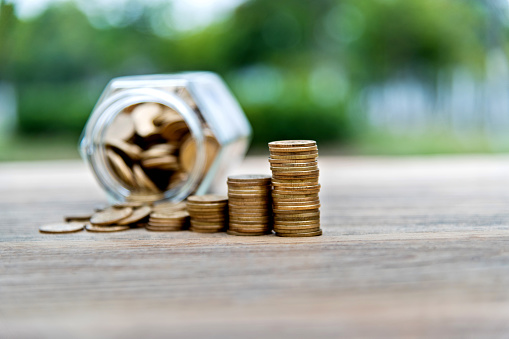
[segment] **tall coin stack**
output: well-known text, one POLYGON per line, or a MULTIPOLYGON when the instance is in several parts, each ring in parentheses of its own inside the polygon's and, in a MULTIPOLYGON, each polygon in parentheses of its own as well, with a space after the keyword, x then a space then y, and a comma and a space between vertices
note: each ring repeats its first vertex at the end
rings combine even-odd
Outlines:
POLYGON ((228 202, 228 198, 224 196, 214 195, 203 195, 199 196, 190 196, 187 200, 187 210, 190 216, 190 230, 195 232, 204 233, 212 233, 225 231, 228 222, 227 218, 228 202))
POLYGON ((320 226, 320 206, 319 193, 320 189, 319 178, 319 171, 317 162, 318 154, 318 149, 315 141, 309 140, 286 140, 284 141, 275 141, 269 143, 270 156, 269 160, 272 172, 272 198, 274 218, 274 229, 277 236, 292 237, 306 237, 323 235, 320 226))
POLYGON ((229 227, 227 233, 233 235, 243 235, 250 236, 263 235, 272 233, 271 185, 271 176, 267 175, 238 175, 228 177, 227 181, 228 187, 229 221, 229 227))

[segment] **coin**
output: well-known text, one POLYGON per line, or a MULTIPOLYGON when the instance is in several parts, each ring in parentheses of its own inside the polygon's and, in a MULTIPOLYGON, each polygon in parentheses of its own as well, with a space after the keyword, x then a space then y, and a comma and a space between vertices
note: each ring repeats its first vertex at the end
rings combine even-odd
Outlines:
POLYGON ((279 225, 281 224, 274 224, 274 230, 284 232, 284 231, 299 230, 306 232, 305 230, 320 228, 320 223, 318 222, 314 224, 307 224, 295 226, 279 225))
POLYGON ((92 215, 90 214, 84 214, 82 215, 75 215, 65 216, 64 219, 67 222, 88 222, 90 219, 92 215))
POLYGON ((127 225, 132 224, 138 222, 143 219, 148 217, 152 211, 152 209, 148 206, 143 206, 133 210, 132 214, 129 216, 116 222, 117 225, 127 225))
POLYGON ((161 105, 154 103, 144 103, 139 105, 134 108, 131 114, 136 132, 140 137, 147 137, 156 134, 158 130, 154 123, 154 119, 162 113, 161 105))
POLYGON ((270 147, 269 145, 269 149, 271 154, 275 152, 284 153, 297 153, 311 151, 317 151, 318 147, 315 145, 316 146, 298 147, 270 147))
POLYGON ((201 196, 194 195, 196 196, 191 196, 187 198, 187 201, 192 203, 201 204, 219 203, 228 201, 228 197, 219 195, 199 195, 201 196))
POLYGON ((90 225, 86 225, 86 230, 90 232, 116 232, 128 230, 131 228, 128 226, 104 226, 92 225, 88 224, 90 225))
POLYGON ((146 174, 143 170, 138 164, 134 164, 132 168, 133 168, 133 172, 134 176, 136 182, 139 187, 152 193, 155 192, 159 192, 158 188, 146 174))
POLYGON ((114 120, 107 129, 105 138, 106 140, 111 139, 116 139, 127 140, 133 137, 135 132, 134 123, 130 115, 125 113, 121 113, 116 116, 114 120))
POLYGON ((243 232, 231 230, 227 230, 226 233, 230 235, 241 236, 258 236, 267 235, 272 233, 273 232, 269 230, 264 232, 243 232))
POLYGON ((113 170, 124 183, 131 187, 136 187, 136 183, 132 172, 120 155, 109 149, 105 151, 110 163, 113 170))
POLYGON ((119 209, 111 207, 104 210, 96 213, 90 218, 90 222, 95 225, 110 225, 116 223, 116 222, 126 218, 133 213, 133 209, 129 207, 119 209))
POLYGON ((318 156, 318 154, 314 154, 296 155, 275 155, 271 154, 269 158, 270 162, 278 163, 285 162, 293 162, 296 160, 303 160, 310 161, 315 160, 318 156))
POLYGON ((269 148, 280 148, 299 147, 311 147, 316 145, 316 141, 310 140, 284 140, 280 141, 277 141, 269 142, 269 148))
POLYGON ((179 227, 158 227, 148 226, 145 228, 149 231, 156 232, 171 232, 182 231, 185 230, 179 227))
POLYGON ((70 233, 82 231, 85 226, 85 223, 77 222, 68 222, 66 223, 58 223, 46 224, 39 227, 39 231, 42 233, 70 233))
POLYGON ((245 175, 233 175, 228 177, 227 181, 230 183, 243 183, 247 182, 264 183, 269 183, 271 178, 271 176, 270 175, 258 174, 247 174, 245 175))
POLYGON ((212 229, 204 229, 192 227, 190 227, 189 230, 193 232, 200 233, 214 233, 221 232, 224 230, 222 229, 216 229, 218 230, 212 229))
POLYGON ((290 235, 294 234, 298 234, 307 233, 316 232, 321 230, 319 225, 316 226, 312 228, 302 229, 282 229, 277 227, 273 227, 275 232, 280 234, 281 235, 285 235, 290 234, 290 235))
POLYGON ((186 208, 186 203, 184 202, 174 203, 176 202, 162 202, 153 206, 153 208, 152 208, 154 212, 165 212, 178 211, 185 210, 186 208))
POLYGON ((276 232, 276 235, 282 237, 304 237, 321 236, 322 234, 322 230, 317 231, 304 233, 280 233, 276 232))

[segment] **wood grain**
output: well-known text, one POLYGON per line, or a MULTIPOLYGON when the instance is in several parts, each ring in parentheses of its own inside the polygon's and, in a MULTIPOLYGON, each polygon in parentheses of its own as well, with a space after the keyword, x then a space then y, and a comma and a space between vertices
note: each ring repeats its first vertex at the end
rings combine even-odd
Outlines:
MULTIPOLYGON (((86 168, 79 162, 21 163, 0 164, 0 337, 82 338, 199 337, 215 338, 378 337, 442 337, 453 338, 506 337, 509 330, 509 156, 470 156, 466 157, 381 158, 320 158, 323 237, 314 238, 238 237, 222 234, 197 234, 189 232, 157 233, 140 230, 108 234, 82 233, 54 235, 37 232, 40 223, 61 221, 64 215, 87 213, 96 205, 105 203, 104 197, 86 168)), ((237 173, 269 173, 267 159, 248 158, 237 173)))

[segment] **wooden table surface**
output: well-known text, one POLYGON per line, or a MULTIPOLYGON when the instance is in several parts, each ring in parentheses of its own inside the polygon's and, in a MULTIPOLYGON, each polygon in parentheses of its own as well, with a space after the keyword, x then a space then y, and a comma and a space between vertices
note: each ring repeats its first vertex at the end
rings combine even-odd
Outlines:
MULTIPOLYGON (((222 234, 199 234, 188 232, 154 233, 142 229, 110 234, 82 233, 55 235, 39 234, 38 225, 59 220, 65 215, 88 212, 106 200, 83 163, 77 161, 36 163, 0 163, 0 338, 142 338, 161 337, 194 338, 399 337, 485 338, 509 336, 509 156, 452 156, 447 157, 386 158, 324 157, 320 159, 323 236, 314 238, 238 237, 222 234)), ((247 158, 238 173, 269 173, 266 157, 247 158)))

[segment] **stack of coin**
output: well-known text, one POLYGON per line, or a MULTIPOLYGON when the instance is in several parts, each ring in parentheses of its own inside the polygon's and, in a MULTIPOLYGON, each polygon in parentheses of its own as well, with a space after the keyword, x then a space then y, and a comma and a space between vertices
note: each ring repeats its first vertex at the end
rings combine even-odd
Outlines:
POLYGON ((270 156, 269 160, 272 172, 272 198, 274 218, 274 230, 278 236, 296 237, 311 236, 318 236, 322 234, 320 226, 320 204, 319 197, 320 185, 318 181, 319 173, 317 164, 318 152, 316 142, 309 140, 288 140, 284 141, 275 141, 269 143, 270 156))
POLYGON ((148 224, 146 225, 146 229, 152 231, 180 231, 188 228, 189 219, 189 215, 187 211, 168 211, 166 212, 154 212, 150 214, 150 218, 148 224))
POLYGON ((190 230, 195 232, 204 233, 211 233, 224 231, 227 224, 227 220, 228 198, 224 196, 212 195, 203 195, 201 196, 190 196, 187 200, 187 210, 190 216, 190 230))
POLYGON ((235 176, 229 176, 227 181, 228 187, 229 225, 227 233, 233 235, 259 235, 270 234, 272 229, 271 187, 271 176, 267 175, 237 175, 235 176))
MULTIPOLYGON (((188 178, 188 173, 193 170, 196 153, 195 142, 191 135, 188 127, 181 115, 167 106, 149 102, 130 106, 116 116, 106 130, 105 135, 105 155, 112 174, 125 187, 131 191, 130 201, 152 202, 163 198, 162 192, 176 187, 188 178)), ((217 155, 219 144, 208 126, 204 125, 203 129, 206 136, 206 163, 203 170, 204 174, 217 155)), ((177 88, 175 93, 186 100, 191 100, 187 92, 177 88)))

